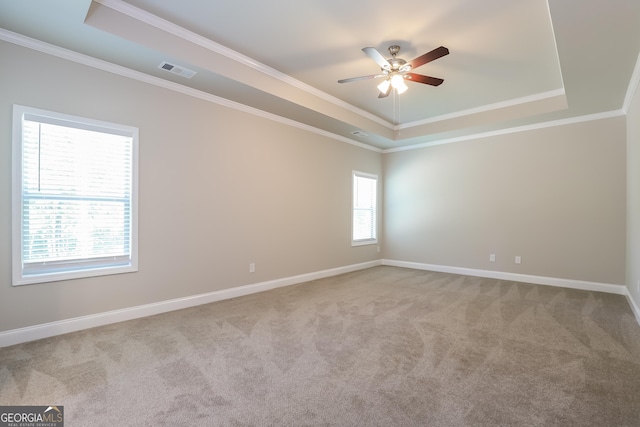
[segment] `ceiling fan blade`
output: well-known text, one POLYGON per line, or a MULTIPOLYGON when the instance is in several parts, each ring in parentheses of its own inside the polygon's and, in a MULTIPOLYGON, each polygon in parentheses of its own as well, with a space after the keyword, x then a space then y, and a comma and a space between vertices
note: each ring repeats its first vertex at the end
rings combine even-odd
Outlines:
POLYGON ((373 47, 366 47, 361 50, 366 54, 378 64, 382 69, 389 70, 391 69, 391 65, 387 60, 378 50, 373 47))
POLYGON ((387 76, 384 74, 374 74, 376 75, 371 75, 356 77, 338 80, 338 83, 345 83, 362 80, 377 78, 387 76))
POLYGON ((405 79, 411 81, 430 85, 434 86, 438 86, 444 82, 444 80, 439 78, 432 77, 419 74, 411 73, 405 73, 405 79))
POLYGON ((414 69, 434 60, 449 54, 449 50, 443 46, 441 46, 412 60, 406 63, 414 69))

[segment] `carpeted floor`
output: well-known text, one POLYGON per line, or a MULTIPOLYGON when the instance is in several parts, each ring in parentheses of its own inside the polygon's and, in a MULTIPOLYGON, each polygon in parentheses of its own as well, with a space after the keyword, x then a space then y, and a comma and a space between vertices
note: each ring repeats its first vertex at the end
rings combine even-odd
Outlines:
POLYGON ((640 329, 624 296, 390 267, 375 268, 225 301, 0 349, 0 405, 64 405, 66 426, 323 426, 523 426, 546 425, 571 426, 640 426, 640 329))

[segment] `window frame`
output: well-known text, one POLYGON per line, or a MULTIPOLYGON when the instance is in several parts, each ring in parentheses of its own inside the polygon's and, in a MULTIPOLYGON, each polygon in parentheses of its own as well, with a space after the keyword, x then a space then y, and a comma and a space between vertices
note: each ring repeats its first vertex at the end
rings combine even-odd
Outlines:
POLYGON ((134 272, 138 271, 138 128, 77 116, 60 113, 14 104, 13 109, 12 152, 12 274, 12 286, 52 282, 65 280, 134 272), (127 136, 132 138, 131 145, 130 193, 129 243, 129 260, 108 261, 107 257, 101 257, 99 262, 86 258, 82 261, 73 262, 74 266, 66 268, 62 267, 43 272, 30 272, 24 265, 24 258, 23 175, 23 120, 25 115, 40 118, 43 122, 64 125, 68 123, 69 127, 127 136))
POLYGON ((378 184, 379 180, 378 175, 361 171, 353 170, 351 177, 352 188, 351 195, 351 245, 352 247, 378 244, 378 204, 379 196, 378 198, 379 189, 378 184), (363 239, 355 239, 354 232, 355 232, 354 225, 356 213, 356 198, 355 200, 356 182, 357 178, 373 179, 375 182, 375 198, 374 205, 372 208, 373 220, 372 232, 374 236, 363 239))

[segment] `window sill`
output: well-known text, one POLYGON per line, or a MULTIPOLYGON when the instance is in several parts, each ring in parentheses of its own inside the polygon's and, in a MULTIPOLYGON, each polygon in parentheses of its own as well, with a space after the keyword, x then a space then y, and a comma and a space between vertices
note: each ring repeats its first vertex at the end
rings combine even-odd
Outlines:
POLYGON ((378 240, 376 239, 368 239, 364 240, 352 241, 351 246, 354 247, 361 246, 374 245, 378 244, 378 240))
POLYGON ((15 277, 11 286, 18 286, 61 281, 86 278, 137 272, 139 268, 134 264, 130 264, 123 266, 108 266, 83 270, 75 270, 52 273, 34 274, 15 277))

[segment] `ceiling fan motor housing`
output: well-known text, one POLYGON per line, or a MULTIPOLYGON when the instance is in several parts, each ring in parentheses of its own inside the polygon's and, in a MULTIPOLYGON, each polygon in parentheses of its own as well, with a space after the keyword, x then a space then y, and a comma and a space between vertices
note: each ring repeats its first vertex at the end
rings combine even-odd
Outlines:
POLYGON ((391 72, 401 72, 403 73, 409 71, 411 67, 410 66, 403 67, 408 62, 401 58, 396 58, 396 56, 400 50, 400 46, 396 45, 390 45, 388 50, 392 56, 388 61, 391 67, 391 72))

